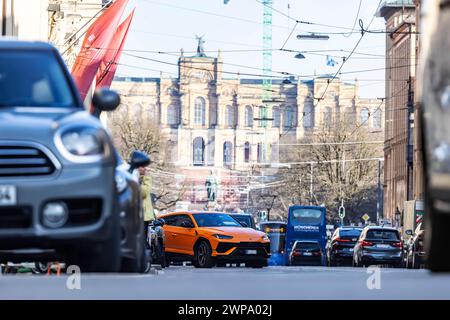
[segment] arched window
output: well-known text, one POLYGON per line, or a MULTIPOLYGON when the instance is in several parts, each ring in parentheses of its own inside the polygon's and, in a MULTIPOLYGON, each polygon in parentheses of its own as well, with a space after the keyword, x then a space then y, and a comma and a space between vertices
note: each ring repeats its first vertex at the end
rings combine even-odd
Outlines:
POLYGON ((274 127, 280 127, 281 122, 281 118, 280 109, 278 106, 274 106, 272 110, 272 116, 273 120, 272 125, 274 127))
POLYGON ((132 115, 134 119, 141 119, 142 115, 142 105, 140 104, 135 104, 133 107, 132 115))
POLYGON ((332 111, 331 107, 325 107, 323 113, 323 125, 327 127, 330 127, 332 124, 332 111))
POLYGON ((229 106, 226 107, 226 125, 229 127, 235 127, 236 125, 236 114, 235 109, 234 107, 229 105, 229 106))
POLYGON ((201 97, 197 97, 195 100, 194 113, 194 124, 197 125, 205 125, 205 116, 206 110, 205 103, 205 99, 201 97))
POLYGON ((245 109, 245 126, 248 127, 252 127, 253 125, 253 110, 251 106, 246 106, 245 109))
POLYGON ((251 148, 250 144, 249 142, 245 142, 244 147, 244 161, 245 163, 249 163, 250 162, 251 148))
POLYGON ((284 111, 284 126, 289 128, 294 126, 294 111, 292 107, 288 106, 287 106, 284 111))
POLYGON ((257 160, 259 163, 263 163, 265 160, 265 154, 264 147, 262 143, 258 143, 257 148, 257 160))
POLYGON ((373 111, 373 127, 377 129, 380 129, 382 125, 382 113, 381 109, 378 108, 373 111))
POLYGON ((303 126, 306 128, 313 128, 315 124, 314 121, 314 116, 315 118, 314 112, 314 108, 312 104, 306 104, 304 108, 303 115, 303 126))
POLYGON ((178 125, 179 123, 179 118, 178 109, 176 105, 169 105, 167 112, 167 123, 170 125, 178 125))
POLYGON ((365 126, 367 126, 369 121, 369 109, 367 108, 362 108, 360 114, 360 125, 365 126))
POLYGON ((196 166, 203 166, 204 164, 204 160, 205 145, 204 141, 202 137, 196 137, 193 142, 193 165, 196 166))
POLYGON ((233 161, 232 160, 232 154, 233 154, 232 150, 233 146, 231 142, 227 141, 226 141, 223 146, 223 159, 224 165, 231 165, 233 161))
POLYGON ((353 108, 351 107, 346 107, 344 111, 345 123, 347 127, 351 127, 355 126, 356 122, 355 112, 353 108))
POLYGON ((150 104, 148 107, 147 113, 149 121, 150 120, 156 120, 157 114, 156 106, 154 104, 150 104))

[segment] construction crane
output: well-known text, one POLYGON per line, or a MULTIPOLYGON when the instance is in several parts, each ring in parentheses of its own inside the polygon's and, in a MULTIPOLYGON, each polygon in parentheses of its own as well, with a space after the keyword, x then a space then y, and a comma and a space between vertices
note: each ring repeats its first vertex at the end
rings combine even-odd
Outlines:
MULTIPOLYGON (((269 119, 269 105, 272 100, 272 28, 272 10, 273 0, 261 0, 263 7, 263 47, 262 56, 263 60, 262 71, 263 76, 262 85, 262 105, 260 106, 259 115, 256 120, 260 121, 261 127, 267 129, 267 123, 269 119)), ((266 163, 269 152, 268 147, 266 129, 265 134, 264 143, 262 143, 262 148, 261 153, 263 156, 262 162, 266 163)), ((224 4, 228 4, 230 0, 224 0, 224 4)))

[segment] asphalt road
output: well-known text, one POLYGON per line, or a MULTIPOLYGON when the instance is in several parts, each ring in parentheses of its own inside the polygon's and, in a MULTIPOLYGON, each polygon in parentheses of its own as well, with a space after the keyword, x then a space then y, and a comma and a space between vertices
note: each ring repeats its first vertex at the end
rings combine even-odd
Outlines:
POLYGON ((219 299, 232 300, 248 299, 252 300, 273 299, 416 299, 450 299, 450 274, 433 274, 426 270, 414 270, 381 268, 379 274, 367 273, 367 269, 344 267, 331 268, 321 267, 270 267, 262 269, 230 268, 196 269, 192 267, 172 266, 161 272, 143 275, 121 274, 82 274, 80 279, 81 289, 69 290, 66 285, 68 280, 75 280, 65 275, 58 276, 34 275, 0 275, 0 299, 161 299, 200 300, 219 299), (367 279, 374 289, 368 289, 367 279))

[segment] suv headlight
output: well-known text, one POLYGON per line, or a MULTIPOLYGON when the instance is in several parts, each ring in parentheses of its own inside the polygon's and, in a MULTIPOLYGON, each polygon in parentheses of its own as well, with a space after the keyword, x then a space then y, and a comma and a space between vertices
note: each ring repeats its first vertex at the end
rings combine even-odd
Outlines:
POLYGON ((217 238, 218 239, 233 239, 233 236, 220 234, 214 234, 213 236, 217 238))
POLYGON ((98 130, 93 128, 86 127, 84 128, 76 128, 69 130, 65 132, 61 135, 61 139, 64 146, 70 153, 76 156, 83 156, 98 155, 103 153, 103 145, 98 136, 98 130))
POLYGON ((79 162, 83 163, 88 162, 94 162, 100 160, 105 152, 105 143, 100 129, 94 127, 78 126, 68 128, 64 128, 56 134, 55 139, 56 146, 64 157, 73 162, 79 162))
POLYGON ((123 192, 127 187, 128 183, 127 184, 127 180, 123 172, 116 170, 115 177, 116 187, 119 194, 123 192))

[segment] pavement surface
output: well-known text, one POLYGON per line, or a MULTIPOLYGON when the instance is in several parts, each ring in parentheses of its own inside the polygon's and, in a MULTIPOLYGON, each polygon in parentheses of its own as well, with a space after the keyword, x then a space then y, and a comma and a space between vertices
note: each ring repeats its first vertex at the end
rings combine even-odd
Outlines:
POLYGON ((81 274, 79 279, 65 274, 55 276, 23 274, 19 275, 0 274, 0 299, 151 299, 202 300, 221 299, 226 300, 305 299, 336 299, 340 300, 359 299, 450 299, 450 274, 433 274, 427 270, 390 269, 391 268, 372 269, 344 267, 271 267, 260 269, 237 267, 198 269, 188 266, 173 266, 159 271, 154 270, 149 274, 81 274), (72 288, 80 284, 80 289, 68 289, 67 283, 72 288))

